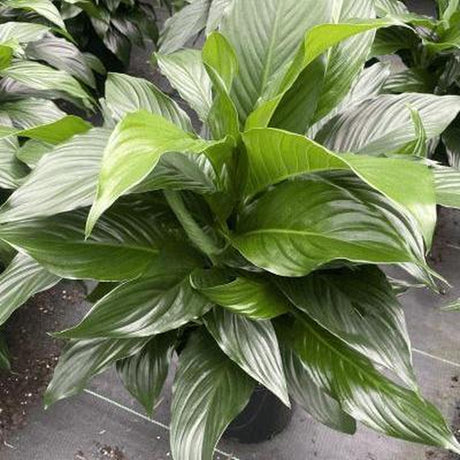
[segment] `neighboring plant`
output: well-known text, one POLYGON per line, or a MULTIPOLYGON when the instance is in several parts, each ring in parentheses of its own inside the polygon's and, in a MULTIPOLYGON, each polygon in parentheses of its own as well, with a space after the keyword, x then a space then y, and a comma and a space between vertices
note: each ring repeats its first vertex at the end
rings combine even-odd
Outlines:
MULTIPOLYGON (((99 280, 94 307, 80 324, 56 335, 70 339, 45 395, 46 406, 82 391, 92 377, 115 363, 125 386, 152 415, 175 352, 179 355, 172 398, 171 447, 175 460, 210 460, 219 437, 247 403, 257 382, 267 387, 288 406, 291 398, 322 423, 345 433, 355 433, 357 421, 390 436, 460 452, 460 446, 437 408, 422 398, 416 382, 403 310, 380 264, 399 265, 432 287, 434 274, 424 258, 434 235, 437 201, 445 204, 444 177, 435 184, 433 172, 419 152, 446 129, 460 109, 460 97, 423 94, 379 95, 387 73, 380 63, 363 71, 377 29, 395 25, 395 19, 375 19, 374 0, 258 0, 234 0, 217 32, 210 33, 202 51, 188 49, 155 56, 161 70, 203 122, 201 137, 196 134, 185 111, 148 81, 110 73, 103 102, 105 125, 76 136, 42 156, 27 179, 0 210, 0 238, 34 263, 32 270, 10 266, 0 278, 0 289, 13 285, 24 296, 41 276, 99 280)), ((6 316, 19 307, 0 296, 0 315, 6 316)), ((459 205, 459 196, 454 194, 450 204, 459 205)))
POLYGON ((67 0, 61 0, 61 12, 71 32, 77 39, 81 49, 87 49, 98 54, 107 55, 107 51, 102 48, 97 49, 98 42, 102 41, 103 45, 113 57, 119 60, 122 65, 126 67, 129 63, 132 45, 145 46, 147 39, 156 43, 159 36, 157 13, 155 7, 165 7, 171 12, 180 6, 181 2, 166 0, 156 0, 154 5, 150 2, 138 0, 87 0, 83 1, 67 0))

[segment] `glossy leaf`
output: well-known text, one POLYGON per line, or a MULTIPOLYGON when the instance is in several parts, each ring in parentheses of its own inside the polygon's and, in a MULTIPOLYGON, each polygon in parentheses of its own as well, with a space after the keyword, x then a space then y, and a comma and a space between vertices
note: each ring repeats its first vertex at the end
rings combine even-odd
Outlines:
POLYGON ((3 6, 18 9, 31 10, 38 14, 42 16, 62 29, 66 29, 64 22, 58 10, 54 5, 51 0, 4 0, 3 6))
MULTIPOLYGON (((6 113, 11 122, 12 126, 17 129, 29 129, 55 122, 66 117, 66 113, 59 109, 54 102, 41 99, 31 98, 26 99, 20 99, 9 102, 3 102, 1 105, 1 113, 6 113)), ((60 129, 56 131, 62 131, 60 129)))
POLYGON ((380 263, 392 263, 413 262, 425 267, 423 243, 416 227, 408 220, 381 195, 373 191, 359 179, 337 171, 333 174, 303 176, 294 181, 279 185, 261 196, 243 210, 236 232, 232 238, 234 246, 255 265, 280 276, 303 276, 332 260, 343 259, 359 262, 380 263))
POLYGON ((290 349, 286 348, 282 348, 282 354, 283 362, 289 393, 294 400, 298 404, 314 418, 321 423, 335 430, 348 434, 354 434, 356 431, 356 424, 355 420, 343 411, 340 407, 339 403, 325 392, 312 380, 299 357, 290 349))
POLYGON ((289 311, 290 305, 271 282, 262 278, 233 275, 231 272, 217 269, 211 270, 198 270, 192 273, 190 278, 192 286, 213 302, 233 312, 255 320, 266 319, 270 319, 283 314, 289 311))
POLYGON ((173 388, 171 427, 171 448, 173 458, 177 460, 212 460, 214 450, 218 441, 229 424, 244 408, 247 404, 254 388, 254 382, 235 364, 221 351, 210 337, 202 331, 197 331, 189 340, 184 350, 181 354, 173 388))
POLYGON ((274 327, 270 321, 257 321, 249 319, 221 308, 216 308, 204 318, 205 325, 225 354, 240 366, 245 372, 272 392, 286 405, 290 406, 289 397, 277 338, 274 327))
POLYGON ((53 376, 44 396, 44 402, 46 408, 60 400, 73 396, 83 391, 91 379, 104 371, 117 361, 128 357, 134 355, 140 351, 149 340, 142 337, 142 339, 132 339, 122 340, 112 339, 72 341, 65 348, 60 357, 53 376))
POLYGON ((7 139, 0 139, 0 187, 7 189, 16 189, 21 183, 24 178, 28 173, 27 167, 18 160, 15 155, 20 146, 16 138, 9 138, 7 139))
POLYGON ((414 392, 397 385, 378 373, 367 358, 351 349, 343 342, 304 316, 293 325, 289 325, 282 335, 298 355, 312 380, 325 391, 338 400, 343 410, 357 420, 375 430, 391 436, 410 441, 447 448, 459 453, 460 447, 440 413, 434 406, 414 392))
POLYGON ((279 286, 294 305, 307 314, 328 331, 341 339, 350 346, 376 363, 391 370, 408 385, 417 390, 417 386, 412 364, 411 350, 402 306, 398 302, 385 276, 378 268, 370 266, 363 266, 350 269, 332 270, 314 273, 305 278, 279 280, 279 286))
POLYGON ((436 167, 433 171, 435 179, 437 203, 442 206, 456 208, 460 209, 460 171, 454 168, 444 167, 436 167))
POLYGON ((50 273, 27 255, 18 253, 8 267, 0 274, 0 325, 4 324, 14 311, 26 302, 32 296, 39 292, 49 289, 60 281, 59 277, 50 273))
POLYGON ((176 340, 175 334, 166 334, 153 337, 141 351, 136 354, 117 362, 117 371, 122 380, 124 385, 128 390, 139 402, 144 408, 149 416, 152 417, 154 410, 167 376, 174 349, 175 340, 176 340))
POLYGON ((40 24, 25 22, 9 21, 0 25, 0 42, 7 42, 11 40, 16 40, 20 43, 24 43, 33 42, 42 38, 46 35, 50 28, 44 25, 40 24))

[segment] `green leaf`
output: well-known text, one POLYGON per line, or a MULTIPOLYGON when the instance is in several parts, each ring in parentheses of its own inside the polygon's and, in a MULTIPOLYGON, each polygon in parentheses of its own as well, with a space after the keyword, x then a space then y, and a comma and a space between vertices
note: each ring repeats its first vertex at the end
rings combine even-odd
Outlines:
POLYGON ((161 235, 161 229, 165 226, 160 217, 151 210, 140 209, 128 204, 127 208, 119 207, 102 218, 91 237, 85 240, 84 229, 87 211, 82 210, 46 218, 38 218, 4 224, 0 229, 0 238, 29 255, 51 272, 64 278, 77 279, 94 279, 100 281, 118 281, 136 278, 144 273, 159 255, 162 242, 166 235, 161 235))
POLYGON ((11 122, 12 126, 18 129, 29 129, 44 125, 63 119, 66 115, 66 113, 59 109, 54 102, 42 99, 30 98, 21 100, 17 100, 10 102, 2 102, 1 107, 1 113, 6 113, 11 122))
POLYGON ((6 338, 2 332, 0 332, 0 369, 9 370, 10 370, 11 366, 10 367, 9 352, 8 347, 6 342, 6 338))
POLYGON ((15 50, 9 46, 2 44, 0 44, 0 70, 7 68, 11 64, 13 56, 13 51, 15 50))
POLYGON ((442 139, 446 148, 446 152, 449 160, 449 165, 455 168, 460 170, 460 127, 455 126, 451 126, 443 133, 442 139))
POLYGON ((215 269, 210 270, 198 270, 192 273, 190 278, 192 286, 216 304, 226 308, 235 313, 243 315, 251 319, 259 320, 264 319, 270 319, 286 313, 290 310, 290 305, 277 289, 270 281, 260 277, 238 276, 229 271, 215 269))
POLYGON ((381 195, 371 189, 359 179, 348 174, 338 172, 300 177, 295 181, 284 183, 267 192, 243 209, 236 231, 232 238, 233 245, 255 265, 280 276, 303 276, 332 260, 343 259, 357 262, 380 263, 392 263, 413 262, 425 267, 423 242, 415 223, 408 220, 381 195))
POLYGON ((141 338, 143 339, 131 339, 119 340, 115 339, 89 340, 73 341, 69 343, 61 354, 58 364, 55 369, 53 377, 48 387, 44 396, 44 402, 46 409, 59 400, 73 396, 83 391, 91 379, 104 371, 117 361, 134 355, 140 351, 150 339, 141 338))
POLYGON ((4 324, 15 310, 25 303, 28 299, 37 293, 46 290, 50 288, 59 282, 60 278, 50 273, 27 255, 18 253, 8 267, 0 274, 0 325, 4 324))
POLYGON ((146 110, 152 113, 160 115, 166 119, 180 127, 185 131, 193 131, 189 117, 174 101, 163 93, 154 85, 146 80, 122 74, 114 73, 109 73, 107 77, 105 91, 105 110, 113 121, 118 122, 127 114, 141 110, 146 110))
POLYGON ((212 0, 209 11, 206 27, 206 35, 209 35, 213 32, 218 29, 223 19, 229 12, 234 0, 212 0))
POLYGON ((178 50, 186 45, 188 41, 196 36, 199 32, 205 28, 211 2, 211 0, 195 0, 187 5, 179 12, 166 21, 164 28, 161 34, 160 45, 160 52, 168 54, 178 50))
POLYGON ((193 137, 162 117, 145 111, 140 111, 128 115, 118 124, 108 141, 101 163, 96 199, 91 209, 87 223, 86 234, 89 235, 98 218, 122 195, 140 183, 157 165, 162 155, 169 152, 201 153, 214 143, 193 137), (126 168, 126 161, 129 161, 130 168, 126 168))
POLYGON ((28 173, 27 167, 16 158, 16 153, 19 148, 18 142, 16 138, 11 138, 7 139, 0 139, 0 187, 7 189, 16 189, 21 183, 24 178, 28 173))
POLYGON ((460 454, 460 447, 440 413, 434 406, 422 398, 416 393, 399 386, 377 372, 367 358, 349 348, 346 344, 303 315, 299 320, 285 328, 282 332, 283 341, 290 344, 301 360, 306 370, 315 383, 339 402, 342 409, 358 421, 377 431, 395 437, 410 441, 447 448, 460 454))
POLYGON ((0 209, 0 222, 8 222, 32 218, 49 216, 91 205, 95 196, 97 181, 102 155, 110 135, 110 131, 99 128, 94 128, 87 133, 76 136, 69 141, 56 147, 48 150, 49 154, 43 157, 34 170, 19 189, 15 191, 0 209))
POLYGON ((245 372, 272 392, 286 405, 290 407, 289 397, 277 338, 274 327, 270 321, 256 321, 220 308, 216 308, 204 318, 205 325, 225 354, 240 366, 245 372))
POLYGON ((382 16, 392 14, 396 15, 409 13, 409 11, 403 2, 398 0, 376 0, 376 9, 379 16, 382 16))
POLYGON ((442 310, 447 311, 460 311, 460 299, 458 299, 448 304, 442 308, 442 310))
POLYGON ((414 93, 399 95, 381 95, 366 101, 343 112, 332 119, 319 133, 316 137, 317 141, 333 151, 362 153, 376 155, 397 151, 416 138, 416 134, 413 128, 412 114, 408 106, 418 111, 424 126, 428 140, 440 135, 453 121, 460 109, 460 96, 441 96, 414 93))
POLYGON ((244 408, 248 403, 254 387, 254 382, 235 364, 221 352, 210 337, 202 331, 197 331, 189 340, 179 359, 179 364, 173 388, 171 427, 171 448, 173 458, 177 460, 212 460, 214 450, 218 441, 229 424, 244 408))
POLYGON ((417 391, 417 386, 412 364, 411 350, 403 310, 385 276, 378 268, 370 266, 362 266, 314 273, 305 278, 280 280, 279 285, 285 294, 295 306, 307 314, 324 328, 379 365, 390 369, 409 386, 417 391))
POLYGON ((142 350, 136 354, 132 356, 117 362, 116 367, 124 385, 132 395, 136 398, 146 411, 149 417, 153 416, 154 410, 167 376, 174 349, 176 338, 176 334, 163 334, 152 338, 142 350))
MULTIPOLYGON (((178 328, 202 316, 212 307, 212 303, 203 296, 191 288, 188 278, 189 273, 172 275, 167 274, 148 276, 122 284, 109 293, 98 302, 94 306, 84 319, 77 326, 59 333, 58 336, 68 338, 123 338, 146 337, 163 333, 178 328)), ((187 258, 187 252, 176 253, 171 256, 187 258)))
POLYGON ((416 139, 410 142, 396 153, 402 154, 425 158, 428 156, 428 150, 427 137, 423 122, 418 111, 411 108, 411 112, 416 134, 416 139))
POLYGON ((347 169, 352 171, 368 184, 405 209, 406 213, 416 218, 428 244, 431 242, 436 222, 435 194, 432 173, 426 166, 410 161, 394 159, 378 158, 362 155, 337 155, 305 137, 274 129, 253 129, 243 135, 248 161, 248 174, 246 193, 252 195, 272 185, 299 174, 314 171, 334 169, 347 169))
POLYGON ((437 167, 433 169, 435 180, 437 203, 442 206, 460 209, 460 171, 454 168, 444 167, 437 167))
POLYGON ((193 110, 195 110, 201 120, 206 121, 212 106, 212 85, 201 58, 201 53, 197 50, 187 49, 189 50, 182 50, 170 55, 155 54, 158 65, 161 71, 168 79, 171 84, 178 92, 181 98, 187 102, 193 110))
POLYGON ((355 420, 343 411, 340 407, 339 403, 325 392, 312 380, 299 357, 290 349, 282 346, 281 350, 289 393, 294 400, 298 404, 314 418, 321 423, 335 430, 348 434, 354 434, 356 431, 356 424, 355 420))
POLYGON ((64 22, 58 10, 50 0, 3 0, 3 6, 11 8, 22 9, 27 10, 31 10, 38 14, 42 16, 59 27, 64 30, 66 29, 64 22))
POLYGON ((50 29, 50 28, 44 25, 26 22, 9 21, 0 25, 0 42, 7 42, 11 40, 16 40, 20 43, 25 43, 37 41, 44 37, 50 29))
MULTIPOLYGON (((56 70, 37 62, 23 61, 19 61, 14 63, 6 69, 0 70, 0 76, 8 77, 16 81, 36 90, 56 92, 57 89, 60 93, 67 95, 81 101, 84 106, 88 108, 92 108, 92 98, 72 76, 62 70, 56 70)), ((58 97, 58 92, 55 96, 58 97)))

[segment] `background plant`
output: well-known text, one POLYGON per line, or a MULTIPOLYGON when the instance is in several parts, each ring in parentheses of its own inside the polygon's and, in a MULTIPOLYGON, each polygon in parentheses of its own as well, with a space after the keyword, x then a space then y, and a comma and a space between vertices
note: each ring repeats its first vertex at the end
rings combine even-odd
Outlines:
MULTIPOLYGON (((42 156, 20 188, 13 193, 0 211, 0 238, 32 260, 42 276, 97 280, 101 283, 92 297, 97 303, 80 324, 58 335, 71 339, 60 360, 45 397, 46 405, 83 390, 90 378, 115 364, 128 390, 152 413, 175 352, 179 355, 173 390, 171 433, 172 452, 175 459, 208 459, 226 426, 244 408, 257 381, 289 405, 290 397, 322 423, 346 433, 354 433, 357 420, 386 435, 460 451, 458 444, 439 411, 421 396, 413 373, 410 344, 401 307, 380 264, 398 264, 427 285, 435 286, 434 274, 425 261, 436 222, 436 203, 445 204, 444 178, 434 181, 434 167, 424 156, 428 143, 444 132, 460 109, 459 97, 414 93, 399 95, 380 94, 387 71, 380 63, 364 70, 377 29, 395 25, 395 18, 376 19, 373 1, 330 1, 264 0, 258 3, 235 0, 220 22, 219 32, 210 33, 202 51, 188 49, 155 56, 160 69, 205 124, 200 137, 194 132, 188 115, 172 100, 147 81, 117 74, 108 75, 104 105, 105 124, 60 144, 42 156)), ((36 279, 8 266, 7 272, 20 292, 26 292, 36 279)), ((20 305, 1 301, 0 312, 9 314, 20 305)), ((448 195, 458 207, 458 195, 448 195)), ((8 284, 3 274, 0 287, 8 284)))

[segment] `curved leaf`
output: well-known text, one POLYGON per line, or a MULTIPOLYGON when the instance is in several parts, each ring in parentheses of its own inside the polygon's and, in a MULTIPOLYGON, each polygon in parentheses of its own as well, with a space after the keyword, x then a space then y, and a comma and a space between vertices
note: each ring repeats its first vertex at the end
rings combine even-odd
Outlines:
POLYGON ((11 40, 16 40, 20 43, 24 43, 33 42, 44 37, 50 29, 49 27, 44 25, 26 22, 9 21, 0 25, 0 42, 7 42, 11 40))
POLYGON ((255 321, 221 308, 216 308, 204 318, 205 325, 216 341, 220 348, 250 376, 270 390, 286 405, 290 407, 289 397, 278 342, 274 328, 270 321, 255 321))
POLYGON ((454 168, 444 167, 436 167, 433 171, 435 179, 437 203, 442 206, 460 209, 460 171, 454 168))
POLYGON ((0 274, 0 325, 4 324, 15 310, 25 303, 31 297, 37 293, 50 288, 59 282, 60 278, 50 273, 27 255, 18 253, 8 267, 0 274))
POLYGON ((42 16, 59 27, 64 30, 66 29, 64 22, 58 10, 50 0, 3 0, 3 6, 18 9, 31 10, 38 14, 42 16))
POLYGON ((198 331, 190 338, 184 350, 181 354, 173 388, 171 427, 171 448, 173 458, 177 460, 212 460, 215 446, 229 424, 244 408, 248 403, 254 387, 254 382, 216 346, 213 340, 202 331, 198 331))
POLYGON ((116 364, 117 371, 122 380, 124 385, 133 396, 137 399, 147 412, 148 416, 152 417, 156 404, 161 392, 168 373, 170 363, 173 355, 176 338, 176 334, 166 334, 153 337, 141 351, 134 355, 119 361, 116 364))
POLYGON ((16 153, 19 148, 19 144, 16 138, 2 139, 0 137, 0 187, 7 189, 16 189, 21 183, 24 178, 28 173, 28 168, 16 158, 16 153))
POLYGON ((358 179, 346 174, 338 172, 329 174, 300 177, 295 181, 282 184, 267 192, 244 209, 232 240, 235 247, 248 259, 257 266, 281 276, 300 276, 305 275, 322 265, 333 260, 344 259, 358 262, 381 263, 392 263, 413 262, 425 267, 423 243, 414 223, 408 220, 381 195, 373 191, 358 179))
POLYGON ((192 286, 216 304, 226 308, 235 313, 243 315, 251 319, 259 320, 262 319, 270 319, 288 312, 290 309, 289 303, 269 281, 262 278, 250 278, 246 276, 237 276, 222 270, 215 269, 213 270, 197 270, 191 274, 190 278, 192 286))
POLYGON ((13 127, 20 129, 29 129, 55 122, 66 117, 66 113, 59 109, 54 102, 41 99, 31 98, 21 100, 17 100, 10 102, 2 102, 1 107, 1 113, 6 113, 10 119, 13 127))

